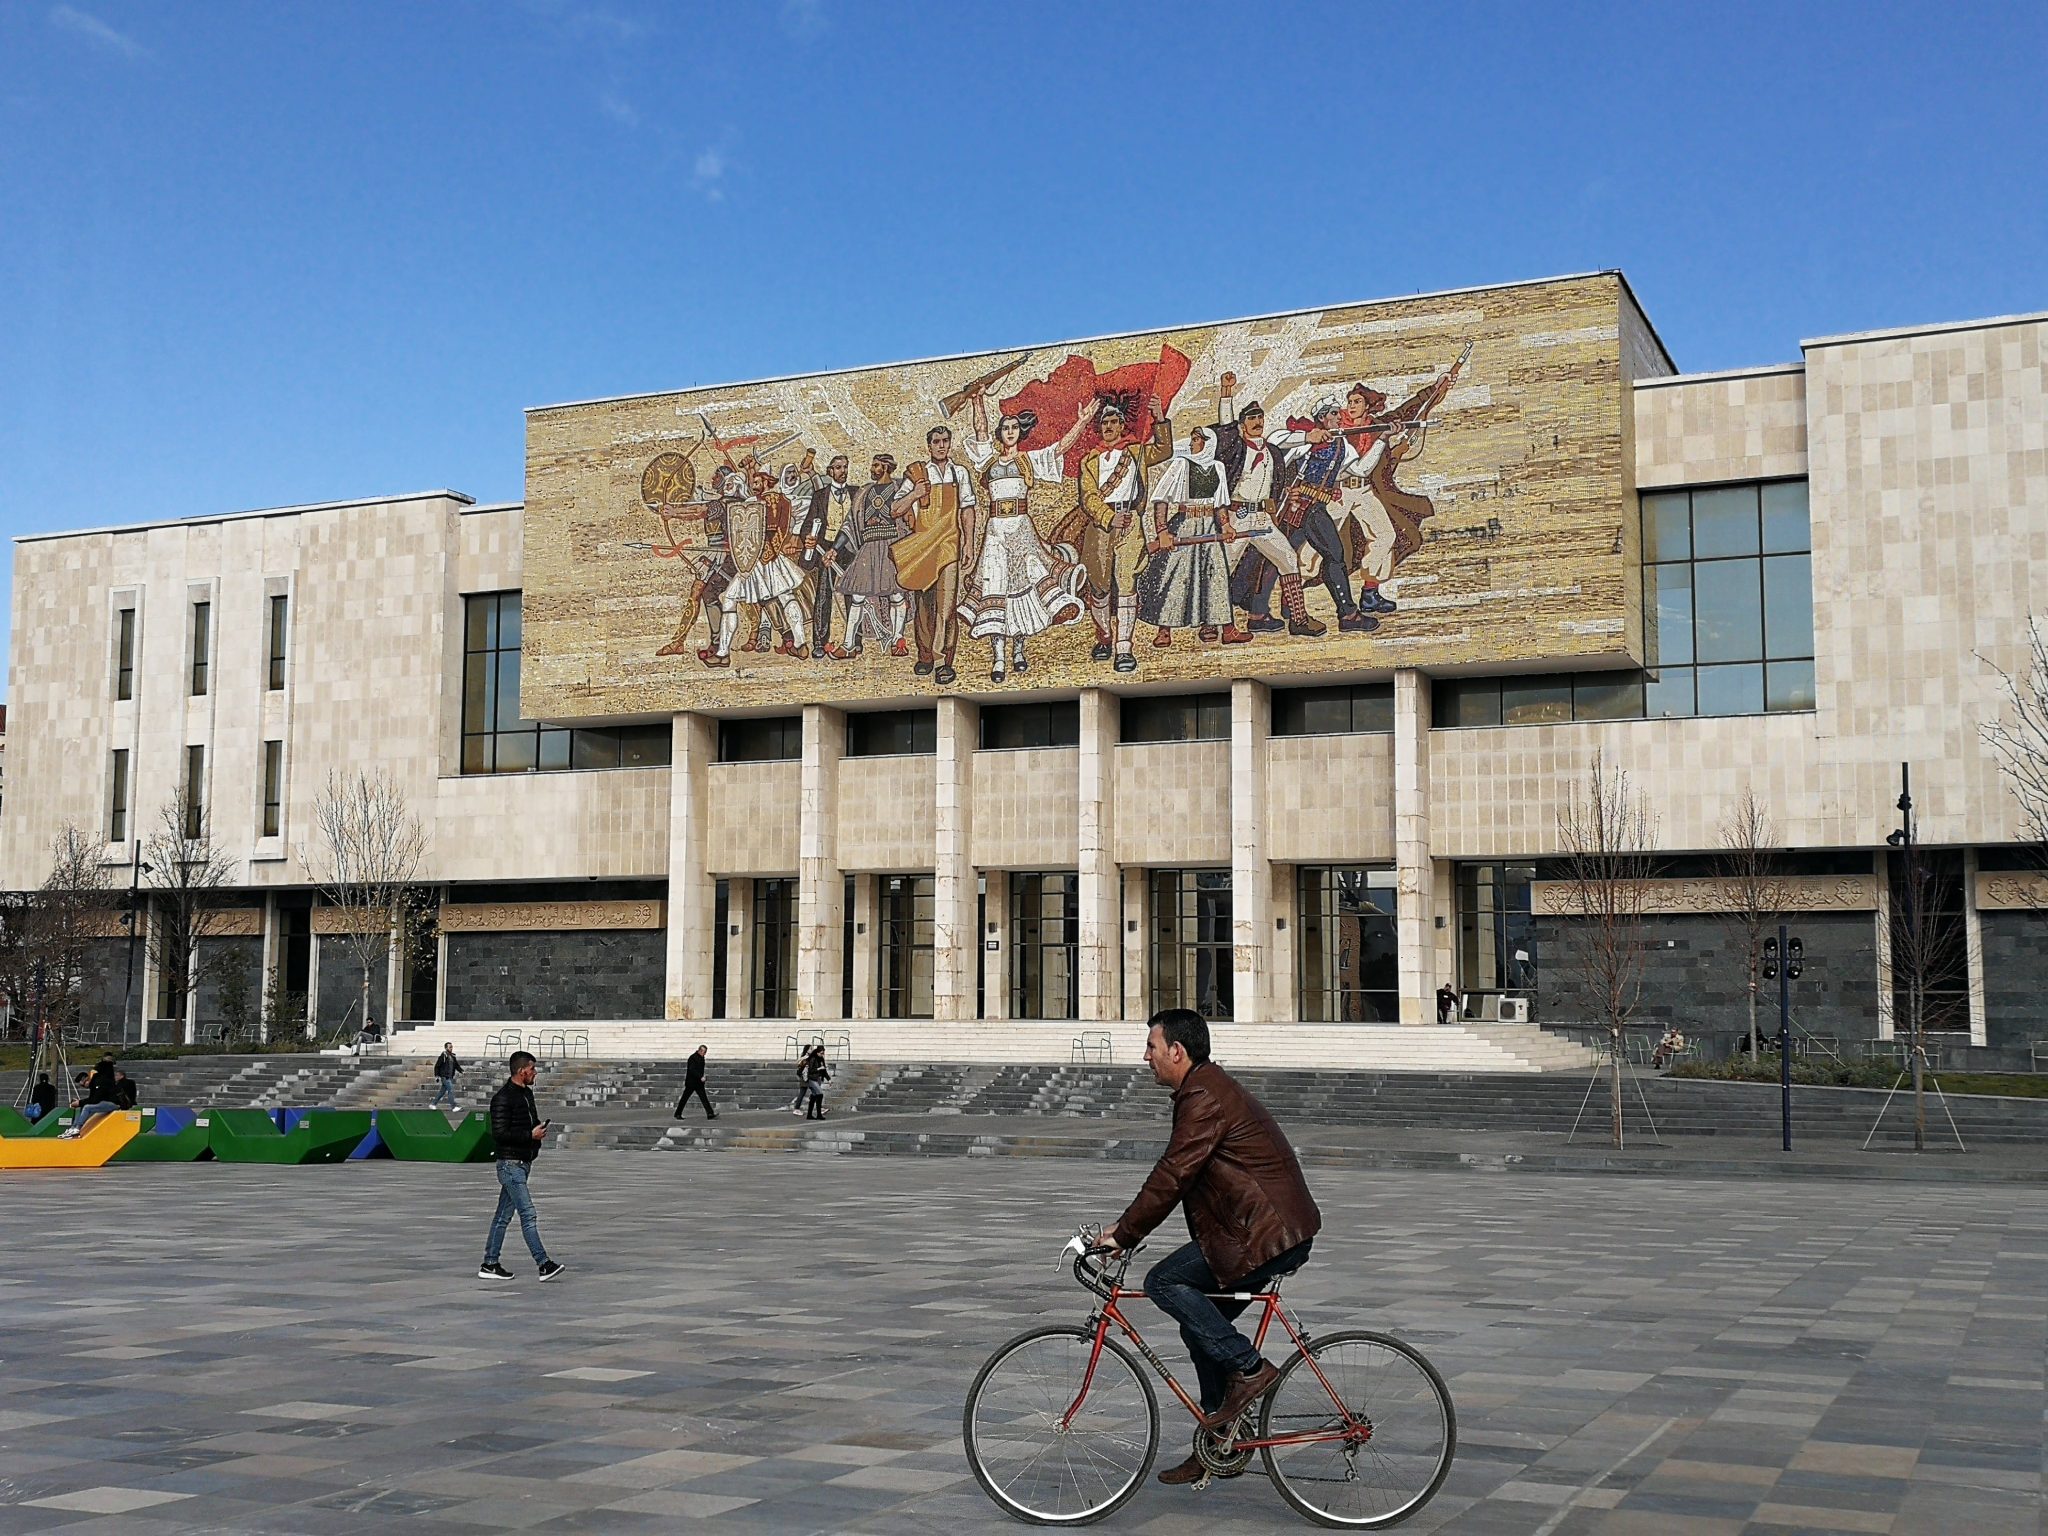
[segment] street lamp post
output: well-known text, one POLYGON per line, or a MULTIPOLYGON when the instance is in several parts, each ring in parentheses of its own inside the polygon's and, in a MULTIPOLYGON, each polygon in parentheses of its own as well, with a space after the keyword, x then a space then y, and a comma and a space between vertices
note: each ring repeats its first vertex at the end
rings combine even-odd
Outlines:
MULTIPOLYGON (((131 898, 126 920, 129 934, 126 981, 122 1019, 122 1030, 124 1039, 126 1024, 132 1012, 135 975, 135 947, 138 936, 137 914, 139 898, 139 880, 143 873, 152 871, 152 867, 138 856, 135 858, 131 884, 131 898)), ((138 1032, 146 1035, 146 1028, 138 1032)))
MULTIPOLYGON (((1901 763, 1902 792, 1895 804, 1903 823, 1887 837, 1887 844, 1902 853, 1905 912, 1904 939, 1907 952, 1908 1059, 1915 1090, 1915 1151, 1925 1150, 1925 1115, 1921 1087, 1924 1056, 1922 1041, 1922 1007, 1924 948, 1920 940, 1919 926, 1922 919, 1918 902, 1913 803, 1910 793, 1910 764, 1901 763)), ((1895 975, 1898 968, 1896 954, 1893 965, 1895 975)))

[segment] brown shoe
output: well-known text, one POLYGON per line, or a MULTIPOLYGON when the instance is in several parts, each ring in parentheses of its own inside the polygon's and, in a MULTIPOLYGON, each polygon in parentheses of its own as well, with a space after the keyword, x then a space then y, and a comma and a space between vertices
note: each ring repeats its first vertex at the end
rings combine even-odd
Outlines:
POLYGON ((1223 1401, 1216 1412, 1204 1418, 1203 1426, 1213 1432, 1221 1432, 1229 1426, 1250 1406, 1272 1389, 1279 1377, 1278 1369, 1262 1359, 1259 1367, 1251 1373, 1237 1375, 1232 1379, 1223 1401))
POLYGON ((1191 1453, 1186 1460, 1176 1466, 1162 1470, 1157 1475, 1157 1482, 1168 1485, 1189 1485, 1198 1481, 1205 1475, 1205 1470, 1198 1456, 1191 1453))

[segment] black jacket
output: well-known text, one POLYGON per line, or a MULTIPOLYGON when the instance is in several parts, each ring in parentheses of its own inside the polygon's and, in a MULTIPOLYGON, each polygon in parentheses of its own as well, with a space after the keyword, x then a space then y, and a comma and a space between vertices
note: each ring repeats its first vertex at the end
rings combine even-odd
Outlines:
POLYGON ((464 1070, 458 1059, 452 1052, 445 1051, 435 1060, 434 1075, 437 1079, 451 1079, 464 1070))
POLYGON ((34 1089, 31 1095, 31 1103, 37 1107, 39 1115, 46 1115, 55 1109, 57 1102, 57 1091, 53 1083, 39 1083, 34 1089))
POLYGON ((532 1133, 541 1122, 531 1090, 508 1080, 493 1094, 489 1107, 488 1120, 496 1157, 532 1163, 541 1146, 532 1133))
POLYGON ((686 1061, 686 1087, 702 1084, 705 1078, 705 1057, 693 1053, 686 1061))
POLYGON ((132 1079, 127 1080, 117 1080, 114 1091, 114 1101, 119 1109, 128 1110, 136 1108, 140 1096, 136 1085, 132 1079))

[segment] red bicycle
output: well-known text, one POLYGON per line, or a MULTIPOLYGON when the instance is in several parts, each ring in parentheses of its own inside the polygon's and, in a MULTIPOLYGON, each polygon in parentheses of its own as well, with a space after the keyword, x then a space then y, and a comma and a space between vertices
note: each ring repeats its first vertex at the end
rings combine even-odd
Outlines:
POLYGON ((1240 1474, 1256 1451, 1280 1494, 1296 1511, 1324 1525, 1360 1529, 1389 1527, 1419 1510, 1443 1484, 1456 1450, 1456 1417, 1448 1389, 1432 1364, 1412 1346, 1378 1332, 1350 1331, 1313 1339, 1282 1306, 1278 1290, 1212 1294, 1261 1306, 1254 1342, 1262 1349, 1276 1321, 1293 1348, 1272 1390, 1221 1433, 1204 1429, 1200 1407, 1147 1344, 1119 1304, 1145 1295, 1124 1285, 1133 1252, 1112 1256, 1086 1228, 1066 1246, 1075 1277, 1100 1303, 1083 1326, 1032 1329, 1003 1344, 981 1369, 967 1395, 962 1428, 968 1461, 985 1492, 1006 1512, 1031 1524, 1081 1525, 1107 1517, 1137 1493, 1152 1466, 1160 1439, 1159 1401, 1131 1351, 1141 1355, 1195 1420, 1194 1451, 1208 1473, 1196 1486, 1240 1474))

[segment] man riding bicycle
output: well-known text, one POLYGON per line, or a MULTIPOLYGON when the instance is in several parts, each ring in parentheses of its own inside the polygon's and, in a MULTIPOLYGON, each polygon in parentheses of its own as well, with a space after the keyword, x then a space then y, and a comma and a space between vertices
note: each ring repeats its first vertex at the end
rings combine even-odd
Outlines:
MULTIPOLYGON (((1199 1378, 1205 1427, 1220 1432, 1271 1389, 1279 1373, 1232 1323, 1249 1301, 1210 1299, 1210 1291, 1256 1292, 1305 1264, 1322 1220, 1291 1146, 1265 1107, 1211 1060, 1208 1024, 1191 1009, 1167 1009, 1150 1018, 1145 1058, 1157 1081, 1174 1094, 1171 1142, 1131 1204, 1103 1233, 1103 1243, 1114 1249, 1135 1247, 1180 1203, 1193 1240, 1152 1267, 1143 1284, 1148 1298, 1178 1322, 1199 1378)), ((1205 1474, 1198 1456, 1157 1475, 1163 1484, 1193 1484, 1205 1474)))

